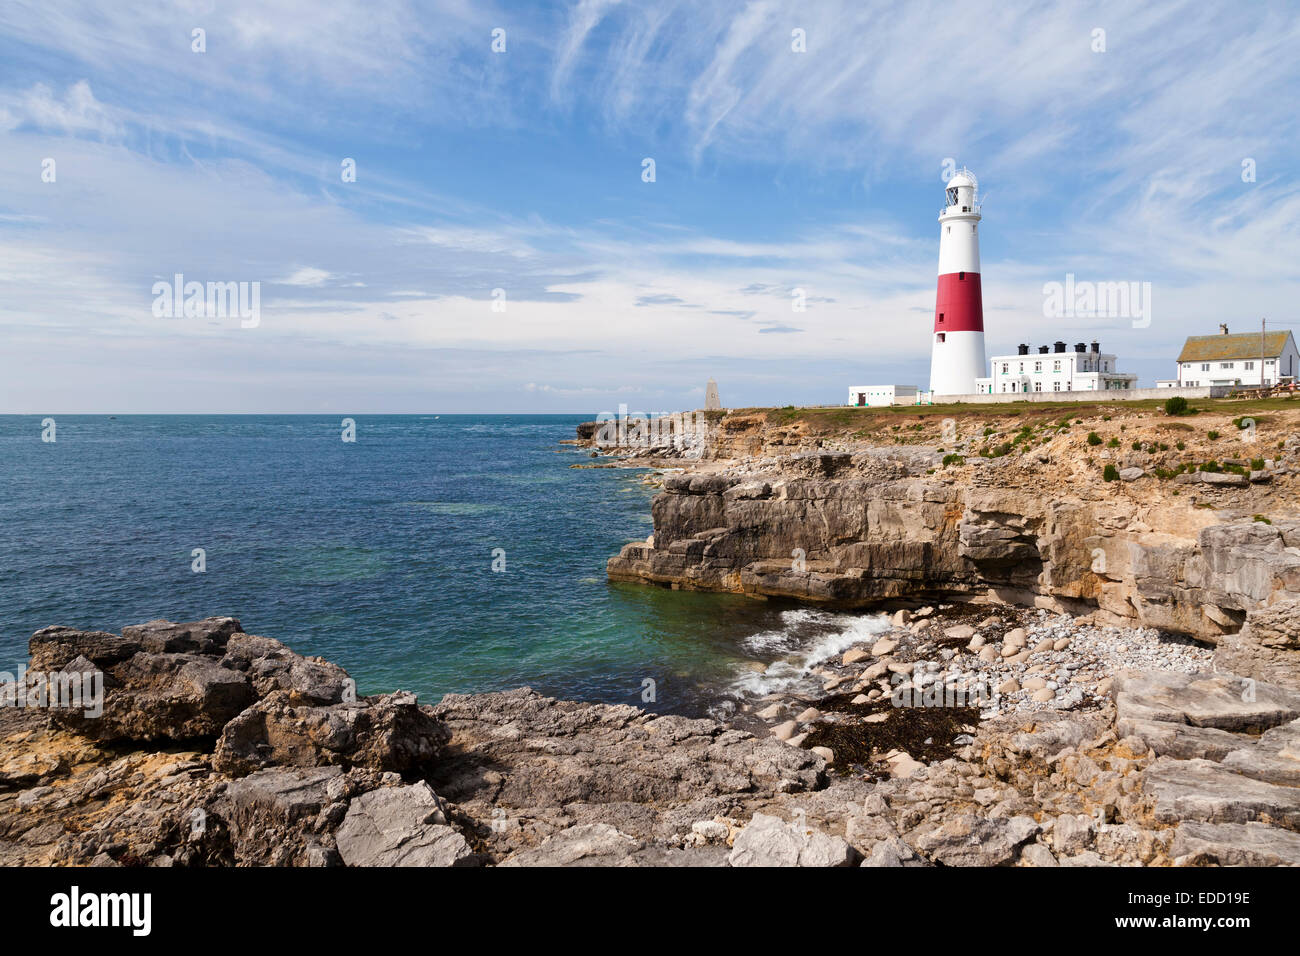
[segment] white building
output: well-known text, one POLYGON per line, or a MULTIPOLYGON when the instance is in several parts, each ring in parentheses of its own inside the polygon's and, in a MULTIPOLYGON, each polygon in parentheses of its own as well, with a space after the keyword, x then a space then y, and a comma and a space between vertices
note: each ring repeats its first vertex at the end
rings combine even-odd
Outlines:
POLYGON ((1089 349, 1085 343, 1076 343, 1071 351, 1064 342, 1058 341, 1052 346, 1040 346, 1036 353, 1031 354, 1029 345, 1019 345, 1017 354, 996 356, 990 360, 990 377, 976 379, 976 391, 980 394, 1089 391, 1135 388, 1138 375, 1133 373, 1119 373, 1116 369, 1116 355, 1100 352, 1100 344, 1094 341, 1089 349))
POLYGON ((879 385, 875 386, 850 386, 848 405, 862 407, 896 405, 913 405, 919 403, 919 390, 917 386, 903 385, 879 385))
POLYGON ((1221 334, 1188 337, 1177 361, 1177 379, 1170 381, 1168 387, 1191 387, 1221 385, 1234 386, 1261 386, 1269 386, 1295 379, 1300 372, 1300 352, 1290 331, 1229 334, 1227 325, 1221 325, 1221 334))

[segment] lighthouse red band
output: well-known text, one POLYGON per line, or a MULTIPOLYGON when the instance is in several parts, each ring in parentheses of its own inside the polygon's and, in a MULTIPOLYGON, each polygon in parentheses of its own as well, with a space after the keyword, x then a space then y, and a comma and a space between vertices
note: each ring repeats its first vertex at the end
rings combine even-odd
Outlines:
POLYGON ((947 204, 940 216, 940 250, 932 351, 931 391, 933 395, 963 395, 976 393, 976 380, 984 375, 985 356, 978 235, 981 214, 976 193, 978 183, 970 170, 962 169, 949 180, 946 190, 947 204))
POLYGON ((958 272, 939 276, 936 303, 935 332, 975 331, 983 333, 982 299, 979 272, 958 272))

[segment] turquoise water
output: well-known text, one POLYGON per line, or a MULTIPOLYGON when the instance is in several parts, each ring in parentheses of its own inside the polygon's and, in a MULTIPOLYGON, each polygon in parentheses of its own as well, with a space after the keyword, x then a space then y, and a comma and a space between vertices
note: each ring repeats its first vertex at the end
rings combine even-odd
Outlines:
POLYGON ((25 661, 27 637, 38 628, 54 623, 112 631, 159 616, 181 621, 226 613, 238 617, 247 631, 278 638, 302 653, 321 655, 346 667, 365 694, 404 688, 433 701, 446 692, 475 692, 527 685, 561 697, 633 704, 682 713, 702 713, 746 692, 758 693, 799 681, 809 661, 844 644, 876 619, 781 607, 744 598, 607 583, 604 562, 625 543, 650 534, 650 489, 635 470, 570 468, 588 454, 564 445, 582 416, 356 416, 356 442, 342 442, 340 416, 56 416, 56 442, 43 442, 39 416, 0 416, 0 670, 25 661), (205 549, 206 571, 192 571, 195 548, 205 549), (493 572, 494 549, 504 550, 504 571, 493 572), (655 701, 643 701, 644 680, 654 680, 655 701))

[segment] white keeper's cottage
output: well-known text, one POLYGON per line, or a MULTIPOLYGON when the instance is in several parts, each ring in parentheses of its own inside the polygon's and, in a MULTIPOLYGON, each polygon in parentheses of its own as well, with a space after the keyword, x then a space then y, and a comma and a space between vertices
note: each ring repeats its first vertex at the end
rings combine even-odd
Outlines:
POLYGON ((976 391, 980 394, 1000 394, 1042 392, 1067 392, 1130 389, 1135 387, 1138 376, 1133 373, 1121 373, 1116 370, 1116 355, 1100 352, 1100 343, 1093 341, 1090 348, 1084 343, 1076 343, 1071 350, 1064 341, 1056 341, 1053 346, 1040 346, 1033 355, 1029 344, 1019 345, 1017 354, 994 356, 990 362, 990 377, 976 379, 976 391))
POLYGON ((1188 337, 1177 360, 1177 378, 1157 383, 1164 387, 1241 386, 1270 386, 1294 380, 1300 373, 1300 352, 1291 331, 1257 332, 1229 334, 1227 325, 1221 325, 1221 334, 1188 337))

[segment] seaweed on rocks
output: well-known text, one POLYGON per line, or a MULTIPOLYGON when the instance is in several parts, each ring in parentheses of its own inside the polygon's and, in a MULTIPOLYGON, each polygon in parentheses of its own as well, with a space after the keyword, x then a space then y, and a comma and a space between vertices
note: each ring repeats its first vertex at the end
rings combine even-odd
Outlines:
POLYGON ((866 766, 895 750, 905 752, 915 759, 929 763, 951 758, 961 745, 955 742, 961 735, 975 732, 980 719, 980 709, 971 706, 937 707, 898 707, 888 698, 862 703, 852 703, 857 694, 844 693, 827 696, 817 701, 815 706, 824 713, 840 715, 846 719, 820 724, 810 732, 804 742, 805 747, 825 746, 835 752, 837 766, 844 768, 851 764, 866 766))

